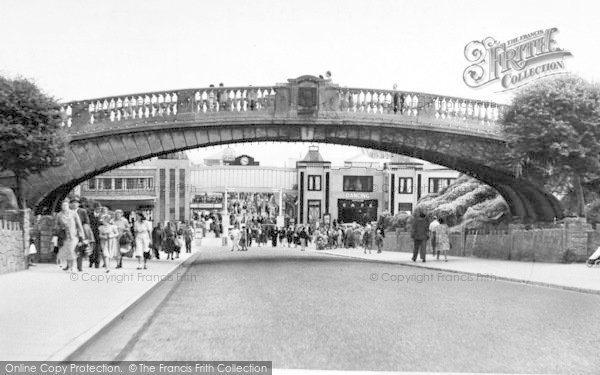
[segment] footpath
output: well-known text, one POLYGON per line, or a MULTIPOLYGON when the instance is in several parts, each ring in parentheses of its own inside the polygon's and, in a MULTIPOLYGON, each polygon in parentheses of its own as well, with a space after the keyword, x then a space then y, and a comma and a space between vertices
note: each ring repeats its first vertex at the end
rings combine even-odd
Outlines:
POLYGON ((365 254, 362 249, 335 249, 331 250, 311 250, 316 252, 338 256, 360 259, 378 262, 392 263, 432 270, 479 275, 486 278, 495 277, 499 280, 504 280, 540 286, 558 288, 580 292, 596 294, 600 295, 600 268, 596 267, 590 268, 583 263, 564 264, 511 261, 465 257, 448 256, 448 263, 441 260, 436 260, 431 253, 426 254, 426 262, 417 261, 413 262, 411 253, 385 251, 379 254, 375 251, 365 254))
POLYGON ((166 260, 166 254, 161 254, 161 260, 153 259, 149 261, 147 270, 137 270, 138 263, 136 259, 125 258, 121 269, 112 269, 107 273, 105 268, 88 268, 89 264, 84 263, 82 272, 64 271, 55 264, 39 263, 27 270, 0 275, 0 300, 2 304, 0 311, 0 360, 63 360, 127 309, 139 300, 162 280, 166 282, 177 282, 177 278, 183 275, 182 263, 197 253, 186 254, 182 252, 179 259, 166 260))

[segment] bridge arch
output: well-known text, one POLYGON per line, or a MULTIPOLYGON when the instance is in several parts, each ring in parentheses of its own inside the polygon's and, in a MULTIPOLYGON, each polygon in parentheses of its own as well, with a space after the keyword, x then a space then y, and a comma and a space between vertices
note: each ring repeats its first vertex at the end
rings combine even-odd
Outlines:
POLYGON ((156 156, 201 147, 235 143, 268 141, 279 142, 305 142, 349 145, 391 152, 418 158, 468 174, 493 187, 505 198, 513 215, 529 220, 550 221, 563 215, 559 202, 531 181, 515 176, 506 154, 506 142, 497 121, 504 107, 493 103, 420 93, 385 90, 346 88, 313 76, 302 76, 287 83, 269 87, 239 87, 192 89, 155 93, 147 93, 67 103, 63 105, 64 128, 69 137, 65 164, 28 179, 25 194, 38 213, 51 211, 75 186, 88 179, 124 165, 156 156))

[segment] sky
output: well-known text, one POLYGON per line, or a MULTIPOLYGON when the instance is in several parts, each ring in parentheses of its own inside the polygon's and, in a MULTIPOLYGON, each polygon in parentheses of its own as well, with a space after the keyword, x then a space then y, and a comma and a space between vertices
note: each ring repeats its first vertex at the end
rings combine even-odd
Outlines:
MULTIPOLYGON (((153 91, 202 87, 223 82, 225 86, 246 85, 270 85, 306 74, 318 75, 331 70, 333 82, 342 86, 390 89, 395 82, 402 91, 414 91, 505 102, 510 102, 511 93, 498 93, 499 86, 472 89, 463 82, 463 72, 469 64, 464 55, 465 46, 472 41, 491 37, 503 42, 539 29, 558 28, 557 44, 574 55, 564 62, 568 71, 598 82, 600 77, 598 41, 600 37, 600 28, 596 27, 600 6, 592 1, 484 1, 459 0, 392 1, 376 0, 313 1, 257 0, 252 1, 118 0, 91 1, 75 0, 0 0, 0 74, 11 77, 19 75, 32 79, 47 93, 62 101, 153 91)), ((265 161, 276 149, 282 156, 279 165, 288 157, 297 157, 308 145, 263 145, 233 147, 265 161)), ((356 150, 328 145, 320 147, 333 161, 354 155, 356 150)), ((192 159, 215 153, 215 149, 192 152, 192 159)))

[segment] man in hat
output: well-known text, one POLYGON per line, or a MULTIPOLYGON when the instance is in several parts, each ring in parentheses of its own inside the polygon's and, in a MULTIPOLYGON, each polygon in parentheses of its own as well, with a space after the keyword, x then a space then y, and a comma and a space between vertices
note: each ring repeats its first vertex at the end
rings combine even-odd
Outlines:
POLYGON ((86 210, 85 209, 80 207, 80 197, 77 195, 72 195, 70 196, 69 197, 69 206, 71 210, 75 211, 78 215, 81 221, 82 225, 84 224, 88 224, 89 226, 89 217, 86 210))
POLYGON ((78 245, 76 249, 77 257, 76 262, 78 271, 82 271, 82 265, 83 259, 86 254, 86 248, 89 243, 95 242, 95 239, 92 234, 90 226, 90 221, 87 212, 84 208, 80 208, 80 200, 79 196, 75 195, 71 195, 69 198, 69 208, 77 214, 81 222, 84 234, 84 241, 78 245))
MULTIPOLYGON (((100 220, 101 216, 102 207, 99 202, 93 202, 92 207, 92 211, 89 216, 90 227, 94 237, 99 239, 99 227, 101 224, 100 220)), ((101 255, 100 241, 99 240, 94 243, 94 245, 92 248, 92 252, 89 258, 90 262, 90 268, 94 267, 99 269, 99 266, 101 255)))

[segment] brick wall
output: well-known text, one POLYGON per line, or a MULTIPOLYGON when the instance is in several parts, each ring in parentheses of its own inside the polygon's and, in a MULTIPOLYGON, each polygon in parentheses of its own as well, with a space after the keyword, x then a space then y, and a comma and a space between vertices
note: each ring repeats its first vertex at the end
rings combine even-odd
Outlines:
POLYGON ((29 238, 29 211, 7 211, 0 214, 0 274, 10 272, 22 270, 26 268, 26 263, 25 252, 28 248, 29 238))

